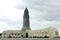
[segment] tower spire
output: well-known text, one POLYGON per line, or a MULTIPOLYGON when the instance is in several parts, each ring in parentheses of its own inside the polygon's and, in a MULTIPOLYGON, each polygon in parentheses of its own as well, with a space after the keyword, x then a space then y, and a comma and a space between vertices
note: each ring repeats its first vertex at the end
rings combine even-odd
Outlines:
POLYGON ((23 19, 23 26, 22 30, 30 30, 30 25, 29 16, 29 12, 27 8, 26 8, 24 12, 23 19))
POLYGON ((24 12, 24 16, 22 17, 26 18, 29 18, 29 12, 27 8, 26 8, 24 12))

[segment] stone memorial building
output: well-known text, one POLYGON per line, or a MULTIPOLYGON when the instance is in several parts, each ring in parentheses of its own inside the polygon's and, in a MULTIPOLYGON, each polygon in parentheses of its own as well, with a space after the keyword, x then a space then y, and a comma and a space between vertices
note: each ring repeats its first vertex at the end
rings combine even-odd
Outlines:
POLYGON ((28 37, 32 38, 37 37, 48 37, 53 38, 54 37, 58 37, 59 34, 57 29, 52 27, 49 27, 44 29, 32 30, 30 27, 30 18, 28 9, 26 8, 24 12, 23 19, 23 25, 22 30, 7 30, 3 31, 2 36, 2 38, 19 38, 28 37))

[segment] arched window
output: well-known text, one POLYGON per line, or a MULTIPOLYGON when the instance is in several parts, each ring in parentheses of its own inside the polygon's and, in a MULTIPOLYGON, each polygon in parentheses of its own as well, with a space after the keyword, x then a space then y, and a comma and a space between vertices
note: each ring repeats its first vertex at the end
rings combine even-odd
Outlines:
POLYGON ((20 35, 19 32, 18 35, 20 35))
POLYGON ((17 35, 16 33, 15 35, 17 35))
POLYGON ((21 35, 21 37, 24 37, 24 35, 21 35))
POLYGON ((9 38, 12 38, 12 36, 9 36, 9 38))

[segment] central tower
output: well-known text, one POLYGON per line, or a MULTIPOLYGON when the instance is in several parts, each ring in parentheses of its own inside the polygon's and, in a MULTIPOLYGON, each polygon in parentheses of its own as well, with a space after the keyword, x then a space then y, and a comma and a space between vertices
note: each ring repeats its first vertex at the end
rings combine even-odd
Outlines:
POLYGON ((31 30, 30 27, 30 23, 29 16, 29 12, 27 8, 26 8, 24 12, 23 19, 23 26, 22 30, 31 30))

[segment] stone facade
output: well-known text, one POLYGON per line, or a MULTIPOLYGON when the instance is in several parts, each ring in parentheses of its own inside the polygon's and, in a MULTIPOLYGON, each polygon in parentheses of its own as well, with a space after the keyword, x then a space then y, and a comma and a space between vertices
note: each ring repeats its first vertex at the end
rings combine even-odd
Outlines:
POLYGON ((5 30, 2 34, 2 38, 11 38, 9 37, 13 38, 17 38, 21 37, 22 32, 19 30, 5 30))
POLYGON ((39 37, 43 37, 47 36, 51 38, 54 37, 58 37, 59 35, 58 30, 54 28, 48 27, 48 28, 37 30, 28 31, 29 36, 34 37, 34 36, 39 37))
POLYGON ((58 30, 54 28, 49 27, 49 28, 42 29, 38 30, 27 30, 23 31, 17 30, 5 30, 2 34, 2 38, 11 38, 9 37, 14 38, 19 38, 26 37, 26 33, 28 33, 28 37, 32 37, 30 38, 37 37, 43 37, 47 36, 51 38, 56 37, 60 36, 59 35, 58 30))

